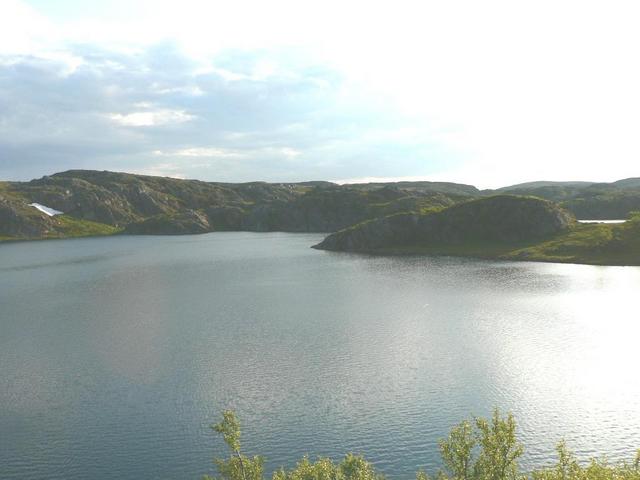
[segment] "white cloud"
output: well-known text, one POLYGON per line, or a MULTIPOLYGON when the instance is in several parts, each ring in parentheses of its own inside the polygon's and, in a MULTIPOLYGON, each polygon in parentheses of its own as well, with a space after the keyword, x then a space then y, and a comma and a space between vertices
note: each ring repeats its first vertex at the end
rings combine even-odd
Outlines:
MULTIPOLYGON (((189 114, 184 111, 163 109, 159 110, 142 112, 134 112, 126 114, 114 113, 108 115, 108 118, 120 125, 126 126, 139 127, 156 126, 170 124, 177 124, 187 122, 195 118, 194 116, 189 114)), ((145 107, 147 104, 137 105, 145 107)))
POLYGON ((0 6, 0 55, 26 55, 46 49, 50 46, 50 40, 56 37, 56 29, 47 19, 25 3, 17 0, 4 0, 0 6))
POLYGON ((153 155, 157 156, 178 157, 197 157, 208 158, 231 159, 235 158, 238 159, 252 157, 258 157, 266 155, 271 156, 282 157, 291 160, 302 155, 302 151, 289 147, 270 147, 255 148, 235 149, 212 147, 191 147, 169 151, 157 150, 153 151, 153 155))
POLYGON ((294 160, 302 155, 304 153, 302 151, 291 147, 285 146, 268 146, 260 148, 250 150, 250 153, 252 156, 257 157, 263 156, 264 157, 270 157, 281 158, 287 160, 294 160))
MULTIPOLYGON (((238 126, 240 114, 256 109, 274 97, 273 90, 260 91, 247 102, 226 106, 236 144, 261 137, 264 146, 249 144, 241 150, 246 157, 264 155, 266 173, 273 157, 309 161, 309 151, 330 153, 324 172, 335 178, 357 177, 360 173, 327 170, 372 153, 373 147, 418 159, 411 162, 394 162, 381 154, 378 161, 352 163, 366 177, 443 177, 483 185, 537 179, 610 179, 638 175, 640 116, 640 64, 635 60, 640 39, 640 3, 633 1, 586 2, 577 0, 533 2, 452 0, 447 2, 402 0, 373 2, 330 0, 314 3, 293 0, 214 2, 203 0, 152 0, 92 2, 55 20, 17 0, 3 0, 0 12, 0 65, 29 62, 32 57, 55 63, 59 76, 69 76, 88 67, 125 72, 134 64, 151 70, 145 74, 172 77, 162 62, 149 66, 144 61, 151 48, 165 41, 190 58, 181 69, 179 82, 150 82, 149 92, 166 97, 162 107, 146 105, 126 114, 132 103, 115 104, 128 95, 127 84, 104 88, 113 104, 108 118, 118 126, 145 127, 189 122, 203 111, 238 100, 236 86, 246 82, 287 88, 277 80, 302 79, 331 95, 330 103, 301 94, 298 103, 288 103, 295 91, 277 97, 295 125, 298 116, 313 125, 308 131, 292 132, 253 125, 238 126), (208 89, 197 80, 210 74, 231 84, 230 96, 215 104, 199 104, 201 111, 176 101, 177 97, 206 100, 208 89), (123 62, 108 58, 99 66, 74 49, 78 45, 88 45, 123 55, 123 62), (372 125, 359 125, 367 111, 348 125, 346 119, 358 105, 370 108, 372 125), (340 75, 339 85, 312 73, 319 65, 340 75), (305 144, 304 149, 288 140, 296 134, 305 144)), ((176 155, 183 145, 203 143, 191 138, 160 148, 176 155)), ((182 157, 207 156, 207 147, 182 157)))
POLYGON ((182 170, 182 165, 171 163, 163 163, 153 164, 141 169, 133 169, 129 171, 132 173, 141 175, 158 176, 182 179, 188 178, 182 170))
POLYGON ((203 147, 192 147, 171 151, 165 151, 157 150, 153 152, 154 155, 163 156, 186 157, 195 157, 218 158, 241 158, 247 155, 237 151, 223 148, 203 147))
POLYGON ((188 85, 175 87, 171 87, 163 88, 157 85, 152 85, 152 90, 158 93, 163 95, 182 94, 190 96, 198 97, 204 95, 205 93, 200 87, 193 85, 188 85))

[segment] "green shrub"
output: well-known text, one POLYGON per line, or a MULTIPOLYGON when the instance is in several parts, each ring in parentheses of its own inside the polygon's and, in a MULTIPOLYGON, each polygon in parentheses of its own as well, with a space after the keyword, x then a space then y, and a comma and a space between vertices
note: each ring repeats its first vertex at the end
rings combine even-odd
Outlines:
MULTIPOLYGON (((445 471, 438 471, 435 480, 640 480, 640 449, 631 463, 610 464, 605 460, 592 459, 586 466, 581 465, 562 440, 556 448, 558 459, 555 465, 535 470, 528 474, 519 472, 518 461, 525 449, 516 438, 516 423, 512 415, 501 416, 499 410, 495 409, 490 419, 476 418, 471 421, 464 421, 451 429, 449 436, 438 443, 445 471)), ((384 480, 384 476, 361 456, 348 453, 338 465, 328 458, 319 458, 313 463, 305 456, 291 471, 281 468, 272 474, 272 480, 384 480)), ((211 427, 218 433, 222 435, 232 454, 228 460, 215 459, 220 480, 264 480, 263 457, 246 458, 240 451, 240 424, 233 411, 224 411, 222 422, 211 427)), ((416 480, 431 480, 423 470, 416 472, 416 480)), ((212 477, 205 476, 203 480, 216 480, 212 477)))

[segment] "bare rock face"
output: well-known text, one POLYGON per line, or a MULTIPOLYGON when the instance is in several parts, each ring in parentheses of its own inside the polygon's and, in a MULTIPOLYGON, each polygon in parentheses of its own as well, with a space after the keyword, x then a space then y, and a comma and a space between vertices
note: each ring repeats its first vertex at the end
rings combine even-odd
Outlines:
POLYGON ((57 224, 56 220, 30 206, 24 201, 8 198, 0 195, 0 237, 21 238, 41 238, 54 230, 57 224))
POLYGON ((129 224, 125 229, 125 233, 132 234, 162 235, 198 234, 210 232, 212 229, 206 216, 200 212, 192 210, 188 210, 174 215, 169 215, 163 214, 151 217, 142 221, 129 224))
POLYGON ((427 245, 460 244, 477 242, 503 244, 529 241, 549 237, 565 230, 576 224, 573 215, 551 202, 537 198, 500 195, 458 204, 438 212, 424 215, 418 214, 403 214, 393 215, 366 222, 332 234, 313 248, 342 251, 374 251, 378 249, 398 247, 410 245, 427 245))
POLYGON ((238 184, 205 182, 103 171, 71 170, 28 182, 13 182, 6 186, 22 198, 49 206, 76 219, 92 221, 123 229, 129 232, 164 233, 224 230, 311 232, 333 232, 365 220, 399 212, 449 206, 473 193, 478 193, 474 187, 452 184, 403 184, 407 189, 383 184, 342 186, 326 182, 308 182, 287 184, 256 182, 238 184), (188 221, 194 216, 187 212, 198 212, 206 217, 200 221, 188 221))

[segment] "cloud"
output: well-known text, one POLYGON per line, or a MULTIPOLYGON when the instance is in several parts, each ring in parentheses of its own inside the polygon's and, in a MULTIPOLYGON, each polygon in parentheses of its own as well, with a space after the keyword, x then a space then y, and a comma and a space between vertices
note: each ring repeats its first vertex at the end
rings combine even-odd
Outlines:
POLYGON ((126 126, 140 127, 162 125, 176 123, 181 123, 189 121, 196 117, 180 110, 161 109, 153 111, 134 112, 126 114, 112 113, 107 115, 108 118, 121 125, 126 126))
POLYGON ((194 157, 217 158, 241 158, 245 156, 244 154, 238 151, 220 148, 210 147, 194 147, 177 150, 172 152, 167 152, 159 150, 153 151, 154 155, 162 156, 181 157, 194 157))
MULTIPOLYGON (((67 54, 81 60, 69 71, 66 59, 40 55, 14 56, 0 65, 0 153, 0 177, 26 179, 70 168, 111 169, 226 181, 273 180, 286 181, 353 175, 365 164, 370 170, 379 158, 379 165, 373 169, 385 175, 394 167, 383 156, 395 156, 395 149, 377 149, 380 143, 409 141, 413 145, 424 143, 410 126, 399 127, 393 113, 369 104, 367 98, 348 91, 356 88, 339 72, 287 50, 223 51, 211 61, 212 68, 204 69, 174 43, 163 42, 133 53, 109 50, 93 45, 69 45, 67 54), (219 71, 238 72, 233 79, 219 71)), ((393 159, 396 165, 416 158, 393 159)))
POLYGON ((132 173, 142 175, 159 176, 183 179, 188 178, 186 173, 183 172, 181 164, 167 163, 158 163, 154 164, 148 164, 143 167, 129 170, 129 173, 132 173))
POLYGON ((640 111, 640 66, 633 60, 640 33, 633 22, 640 10, 635 2, 612 1, 605 10, 589 3, 540 1, 530 5, 504 1, 397 2, 324 2, 313 6, 291 0, 222 2, 150 0, 98 2, 35 2, 37 9, 17 0, 4 0, 0 17, 0 178, 27 179, 70 168, 86 168, 151 171, 223 181, 379 178, 422 178, 454 180, 488 186, 540 178, 609 180, 638 174, 640 111))

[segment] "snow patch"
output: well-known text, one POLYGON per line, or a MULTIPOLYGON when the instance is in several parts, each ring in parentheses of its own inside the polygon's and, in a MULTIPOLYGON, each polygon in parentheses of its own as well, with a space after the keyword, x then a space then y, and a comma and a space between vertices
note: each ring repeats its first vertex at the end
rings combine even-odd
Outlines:
POLYGON ((626 220, 599 220, 583 219, 579 219, 578 221, 579 223, 590 224, 598 223, 603 224, 617 224, 626 223, 626 220))
POLYGON ((53 216, 63 214, 64 212, 59 211, 49 207, 43 205, 38 203, 31 203, 29 205, 37 209, 43 213, 49 216, 53 216))

